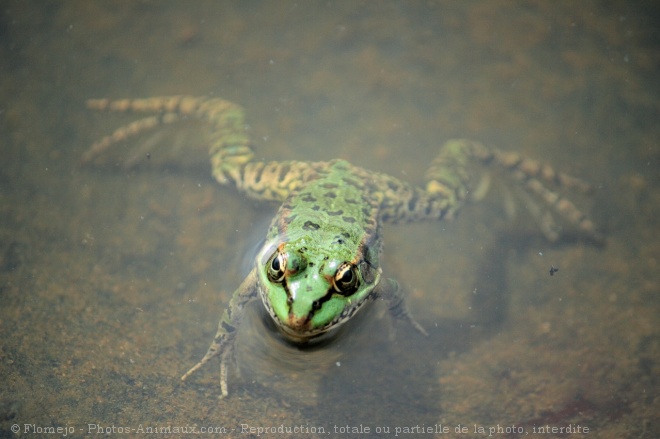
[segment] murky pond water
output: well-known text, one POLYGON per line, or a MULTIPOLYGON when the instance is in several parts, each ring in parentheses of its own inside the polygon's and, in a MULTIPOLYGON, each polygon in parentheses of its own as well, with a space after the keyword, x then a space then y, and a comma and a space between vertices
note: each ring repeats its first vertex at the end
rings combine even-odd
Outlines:
POLYGON ((659 323, 660 113, 658 7, 652 2, 344 2, 65 2, 9 1, 3 4, 0 26, 0 136, 3 153, 0 170, 0 438, 42 433, 80 437, 100 432, 146 434, 150 429, 215 427, 233 437, 436 437, 487 437, 491 431, 504 438, 535 434, 554 438, 583 433, 612 438, 660 437, 657 422, 660 348, 659 323), (120 143, 96 166, 79 166, 79 158, 94 141, 136 118, 132 115, 89 112, 86 99, 159 96, 175 94, 214 95, 244 106, 258 156, 265 159, 328 160, 338 158, 418 184, 443 141, 464 136, 539 159, 595 185, 593 194, 565 194, 590 215, 607 236, 604 247, 573 239, 548 244, 520 201, 503 189, 462 211, 458 221, 385 227, 384 270, 406 290, 408 307, 431 334, 424 338, 405 325, 392 325, 383 306, 375 306, 347 326, 336 339, 308 350, 282 343, 258 303, 251 306, 239 336, 237 368, 230 371, 230 398, 219 401, 219 362, 213 362, 183 384, 178 378, 204 354, 230 296, 249 270, 253 252, 277 206, 256 203, 213 181, 206 160, 204 124, 186 121, 120 143), (135 156, 137 166, 123 166, 135 156))

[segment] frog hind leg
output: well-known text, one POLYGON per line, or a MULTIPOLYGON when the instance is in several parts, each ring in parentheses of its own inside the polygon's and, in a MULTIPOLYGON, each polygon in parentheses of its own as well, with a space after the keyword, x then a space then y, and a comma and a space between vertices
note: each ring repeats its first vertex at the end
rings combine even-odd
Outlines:
MULTIPOLYGON (((551 189, 546 185, 552 185, 558 188, 586 192, 591 191, 591 186, 575 177, 556 171, 551 167, 516 153, 502 151, 496 148, 486 146, 478 142, 464 139, 457 139, 446 142, 426 173, 426 193, 430 198, 448 200, 444 203, 452 206, 451 213, 455 213, 470 196, 468 166, 470 161, 476 161, 488 166, 493 166, 503 169, 514 181, 528 192, 536 199, 543 201, 549 208, 596 243, 601 243, 603 238, 592 221, 571 201, 551 189)), ((550 217, 545 215, 545 224, 541 223, 541 228, 548 239, 555 240, 558 236, 553 230, 552 224, 548 224, 550 217)))
MULTIPOLYGON (((120 127, 111 134, 94 143, 81 157, 81 164, 89 163, 113 145, 117 143, 162 125, 176 122, 189 118, 199 119, 210 124, 212 128, 209 152, 213 162, 215 155, 223 159, 223 167, 214 167, 214 171, 224 169, 240 167, 252 159, 253 155, 245 129, 244 112, 241 107, 223 99, 182 95, 164 96, 139 99, 91 99, 87 101, 87 107, 93 110, 126 113, 155 113, 152 115, 120 127)), ((217 180, 223 184, 227 181, 215 175, 217 180)))
POLYGON ((92 146, 85 151, 81 158, 79 164, 84 165, 91 163, 104 152, 114 145, 135 136, 159 126, 176 122, 180 120, 180 116, 174 113, 165 113, 157 115, 146 117, 123 126, 117 129, 111 134, 100 139, 92 144, 92 146))
POLYGON ((152 115, 120 127, 111 134, 94 143, 82 156, 81 164, 90 163, 115 144, 162 125, 174 123, 190 117, 210 124, 209 151, 213 177, 222 185, 232 185, 255 200, 283 201, 304 182, 312 178, 323 168, 323 164, 293 161, 262 162, 253 160, 254 154, 246 128, 244 111, 240 106, 219 98, 199 97, 180 95, 155 97, 142 99, 92 99, 87 102, 88 108, 98 111, 144 113, 154 113, 152 115))
POLYGON ((257 297, 257 277, 256 270, 254 268, 234 293, 227 308, 223 313, 222 317, 219 323, 217 332, 211 344, 203 358, 182 376, 180 380, 184 381, 208 362, 208 361, 217 356, 221 356, 221 368, 220 377, 221 393, 220 398, 224 398, 228 395, 227 376, 228 367, 229 363, 233 361, 233 352, 236 333, 243 317, 245 306, 257 297))

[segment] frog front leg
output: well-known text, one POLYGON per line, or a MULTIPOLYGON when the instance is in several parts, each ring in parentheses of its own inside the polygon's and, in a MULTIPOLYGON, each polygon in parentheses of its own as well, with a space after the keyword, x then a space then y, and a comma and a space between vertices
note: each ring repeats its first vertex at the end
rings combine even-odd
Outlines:
POLYGON ((219 323, 217 332, 212 342, 205 355, 200 361, 180 378, 184 381, 211 359, 219 355, 221 358, 221 398, 228 396, 227 381, 227 371, 228 363, 233 360, 233 352, 235 339, 238 328, 242 320, 246 305, 258 297, 258 282, 256 269, 253 269, 232 296, 229 305, 223 313, 219 323))
POLYGON ((389 314, 395 320, 404 320, 413 326, 417 331, 426 336, 428 336, 427 332, 411 315, 405 304, 404 297, 401 295, 398 283, 392 279, 386 279, 378 285, 374 293, 375 294, 374 298, 381 298, 387 302, 389 314))

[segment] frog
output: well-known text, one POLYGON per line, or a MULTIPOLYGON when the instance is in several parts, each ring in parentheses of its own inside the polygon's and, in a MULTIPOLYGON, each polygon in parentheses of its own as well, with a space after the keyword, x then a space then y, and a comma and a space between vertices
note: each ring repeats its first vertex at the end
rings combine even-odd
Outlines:
POLYGON ((451 139, 444 142, 424 175, 425 186, 417 186, 390 175, 365 169, 341 159, 313 162, 293 160, 267 161, 255 159, 255 149, 249 137, 243 107, 218 97, 179 95, 129 99, 91 99, 86 103, 91 110, 142 113, 147 116, 119 128, 94 143, 82 156, 81 163, 93 162, 112 146, 143 132, 190 118, 199 119, 209 127, 208 148, 212 175, 219 184, 232 187, 254 200, 280 204, 249 273, 235 291, 221 315, 217 331, 205 355, 179 379, 185 381, 215 357, 220 357, 220 399, 228 396, 228 371, 234 359, 236 337, 247 306, 259 300, 277 329, 292 343, 303 344, 332 333, 372 302, 379 300, 386 303, 388 312, 395 321, 404 321, 425 337, 428 333, 409 312, 397 282, 384 276, 380 260, 383 246, 382 225, 453 219, 467 202, 476 198, 469 170, 473 164, 502 169, 509 179, 545 205, 541 231, 552 242, 559 238, 559 229, 553 219, 556 215, 588 239, 599 242, 603 239, 594 222, 558 190, 590 192, 591 186, 579 178, 568 175, 536 160, 470 139, 451 139))

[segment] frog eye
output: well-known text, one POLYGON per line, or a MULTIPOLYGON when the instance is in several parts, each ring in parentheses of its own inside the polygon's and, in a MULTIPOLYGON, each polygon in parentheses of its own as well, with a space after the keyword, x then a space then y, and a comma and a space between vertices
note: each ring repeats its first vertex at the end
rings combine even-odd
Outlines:
POLYGON ((342 295, 347 296, 353 294, 356 290, 358 286, 358 275, 356 267, 352 264, 344 262, 340 265, 333 279, 333 285, 336 292, 342 295))
POLYGON ((284 280, 284 276, 286 271, 287 258, 286 254, 276 251, 267 262, 267 273, 268 279, 272 282, 276 283, 280 283, 284 280))

